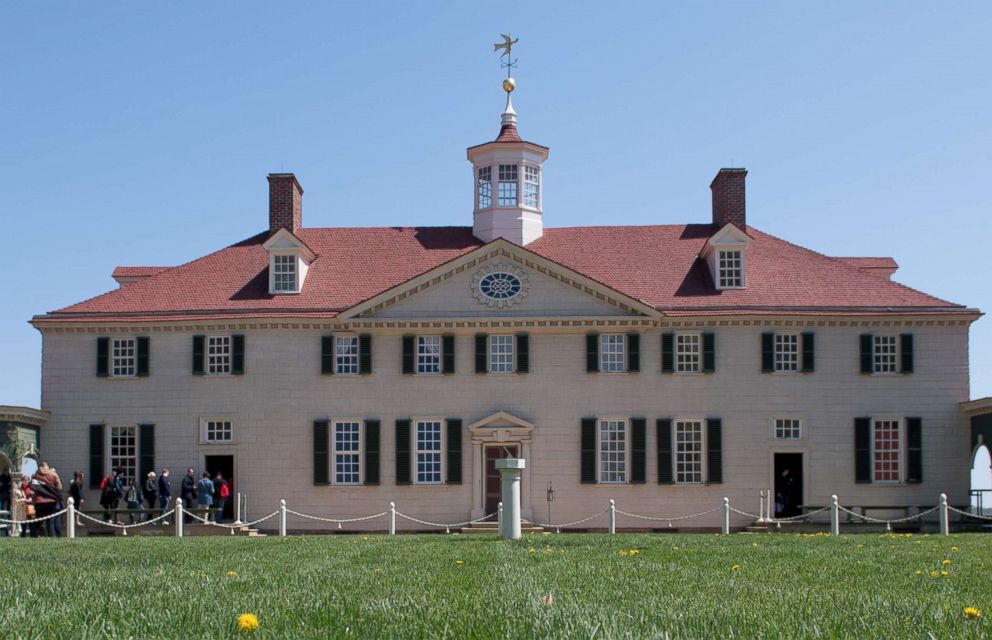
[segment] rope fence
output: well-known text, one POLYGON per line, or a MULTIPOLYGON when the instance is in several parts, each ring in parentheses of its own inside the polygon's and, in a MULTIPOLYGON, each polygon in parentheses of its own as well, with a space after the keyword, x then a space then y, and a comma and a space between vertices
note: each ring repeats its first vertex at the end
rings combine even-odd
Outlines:
MULTIPOLYGON (((397 511, 395 503, 390 502, 388 510, 364 516, 340 518, 315 515, 289 509, 285 500, 281 500, 279 508, 265 516, 248 522, 223 523, 209 517, 210 509, 203 509, 206 518, 183 506, 182 500, 176 500, 175 507, 153 518, 140 522, 128 524, 103 520, 77 510, 71 497, 66 508, 45 516, 21 520, 14 518, 0 518, 0 525, 7 525, 12 532, 26 525, 34 525, 65 516, 68 538, 76 538, 77 520, 84 519, 96 524, 119 530, 126 536, 129 530, 160 524, 169 525, 168 518, 173 517, 176 537, 184 537, 184 523, 188 521, 229 530, 232 535, 239 530, 244 531, 277 517, 279 536, 287 536, 288 516, 336 525, 339 530, 345 524, 368 522, 387 517, 387 530, 390 535, 395 535, 397 518, 425 527, 444 529, 447 534, 453 529, 474 525, 494 519, 502 527, 504 506, 500 502, 497 511, 467 521, 446 523, 427 520, 397 511)), ((612 534, 616 532, 617 516, 651 522, 667 522, 669 529, 676 522, 684 522, 721 512, 721 533, 729 535, 731 514, 751 519, 757 524, 764 523, 779 527, 783 524, 803 522, 824 524, 823 520, 815 521, 814 517, 829 511, 831 534, 840 535, 840 513, 846 514, 848 522, 882 524, 891 532, 893 525, 917 521, 922 524, 929 515, 936 514, 941 535, 949 535, 950 513, 958 514, 960 522, 969 519, 992 522, 992 516, 967 511, 948 505, 946 494, 940 494, 938 504, 914 514, 898 518, 878 518, 861 513, 841 505, 837 496, 831 496, 831 504, 799 515, 786 517, 771 517, 767 510, 763 491, 758 515, 732 506, 726 496, 720 505, 691 514, 665 515, 646 515, 618 509, 614 500, 610 500, 606 508, 582 519, 559 523, 522 521, 531 525, 557 531, 578 526, 606 516, 607 531, 612 534)))

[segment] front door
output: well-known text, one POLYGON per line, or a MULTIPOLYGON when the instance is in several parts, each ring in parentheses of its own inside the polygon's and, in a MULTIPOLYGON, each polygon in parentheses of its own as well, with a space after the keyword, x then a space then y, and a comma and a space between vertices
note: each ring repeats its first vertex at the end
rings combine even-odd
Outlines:
POLYGON ((234 505, 236 498, 234 483, 234 455, 209 455, 205 457, 205 469, 209 472, 211 479, 216 478, 218 471, 227 483, 230 490, 230 496, 225 504, 223 512, 223 518, 227 520, 233 520, 234 514, 234 505))
POLYGON ((774 484, 775 504, 775 517, 789 517, 801 514, 803 503, 803 453, 774 453, 775 480, 774 484))
POLYGON ((501 477, 495 466, 496 460, 507 458, 519 458, 519 450, 518 445, 491 445, 485 447, 485 469, 484 496, 485 514, 491 514, 497 511, 499 503, 502 499, 501 490, 501 477))

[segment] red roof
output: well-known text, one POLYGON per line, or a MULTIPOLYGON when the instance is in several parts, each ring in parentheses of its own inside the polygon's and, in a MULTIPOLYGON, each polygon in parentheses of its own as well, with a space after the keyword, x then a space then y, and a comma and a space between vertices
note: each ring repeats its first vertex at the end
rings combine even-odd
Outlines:
POLYGON ((501 127, 500 133, 494 142, 522 142, 516 127, 514 124, 506 124, 501 127))
MULTIPOLYGON (((716 291, 704 261, 697 257, 716 228, 708 224, 551 228, 525 248, 665 312, 820 312, 861 313, 869 311, 919 312, 928 311, 965 311, 959 306, 861 270, 846 259, 829 258, 748 227, 752 241, 746 253, 746 289, 716 291)), ((297 234, 318 256, 311 265, 301 294, 276 296, 268 294, 268 256, 262 245, 268 235, 263 233, 189 263, 172 268, 37 319, 85 318, 98 313, 102 318, 123 317, 154 319, 158 315, 201 316, 220 313, 240 316, 285 314, 330 316, 482 246, 469 227, 302 228, 297 234)))
POLYGON ((140 278, 155 275, 170 268, 166 266, 116 266, 112 274, 112 278, 140 278))

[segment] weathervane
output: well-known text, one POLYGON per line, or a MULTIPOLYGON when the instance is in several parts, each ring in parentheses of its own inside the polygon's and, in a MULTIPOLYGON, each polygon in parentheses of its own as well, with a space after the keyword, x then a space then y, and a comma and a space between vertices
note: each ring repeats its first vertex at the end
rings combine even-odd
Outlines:
POLYGON ((513 39, 510 35, 502 34, 503 42, 494 44, 494 52, 504 50, 500 55, 500 60, 501 68, 507 68, 507 78, 510 78, 510 69, 516 67, 516 59, 511 59, 512 48, 520 39, 513 39))

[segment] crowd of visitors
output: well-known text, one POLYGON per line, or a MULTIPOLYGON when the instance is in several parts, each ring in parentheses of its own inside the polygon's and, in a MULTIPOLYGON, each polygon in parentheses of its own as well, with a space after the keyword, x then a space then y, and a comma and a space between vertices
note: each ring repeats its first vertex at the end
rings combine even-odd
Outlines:
MULTIPOLYGON (((0 469, 0 518, 18 521, 41 520, 12 526, 6 530, 8 535, 38 537, 61 537, 64 516, 49 517, 65 508, 65 489, 57 471, 42 461, 33 475, 22 474, 18 483, 14 481, 8 469, 0 469)), ((169 469, 163 468, 160 475, 150 471, 143 482, 125 476, 120 469, 114 468, 99 484, 103 520, 109 523, 123 524, 121 516, 126 515, 130 524, 154 519, 169 509, 172 499, 172 490, 169 469)), ((207 520, 222 521, 225 504, 231 495, 230 484, 218 471, 213 478, 205 470, 197 483, 194 468, 189 468, 181 483, 180 494, 187 509, 196 509, 198 516, 207 520)), ((76 471, 68 488, 68 497, 72 497, 77 512, 84 509, 84 475, 82 471, 76 471)), ((77 514, 76 526, 85 526, 77 514)), ((186 523, 193 519, 187 514, 186 523)))

